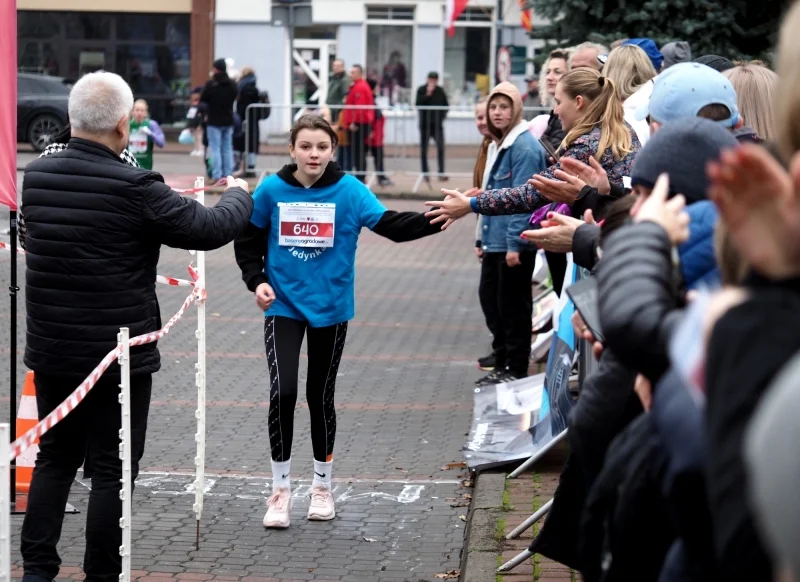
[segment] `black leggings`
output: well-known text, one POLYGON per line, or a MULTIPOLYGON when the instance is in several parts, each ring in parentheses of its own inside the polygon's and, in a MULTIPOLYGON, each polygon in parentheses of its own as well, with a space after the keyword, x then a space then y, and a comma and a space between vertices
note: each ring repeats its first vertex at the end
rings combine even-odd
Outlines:
POLYGON ((300 349, 306 332, 308 337, 308 370, 306 388, 306 396, 310 413, 312 446, 315 461, 325 462, 330 460, 333 452, 336 428, 336 415, 334 405, 335 383, 347 333, 347 322, 320 328, 310 327, 307 322, 279 316, 267 316, 265 320, 265 342, 270 378, 270 401, 268 424, 272 461, 281 462, 291 459, 294 413, 298 391, 298 376, 300 349))

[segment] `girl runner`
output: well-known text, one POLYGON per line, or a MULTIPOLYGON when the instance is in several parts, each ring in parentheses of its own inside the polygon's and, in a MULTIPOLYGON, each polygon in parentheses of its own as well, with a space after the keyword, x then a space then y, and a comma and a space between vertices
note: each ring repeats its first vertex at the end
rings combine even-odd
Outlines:
POLYGON ((288 528, 291 508, 290 471, 294 408, 297 400, 299 356, 304 334, 308 339, 308 375, 306 393, 310 414, 314 469, 308 520, 330 520, 336 516, 330 487, 336 420, 334 405, 335 382, 349 322, 354 316, 355 255, 360 232, 363 226, 396 242, 414 240, 440 231, 421 213, 388 211, 358 179, 345 173, 332 161, 338 137, 327 121, 316 115, 301 116, 291 131, 289 151, 295 162, 264 180, 254 193, 254 208, 249 231, 235 242, 235 256, 248 289, 254 292, 257 306, 265 311, 265 345, 270 377, 270 401, 268 427, 271 449, 273 490, 263 522, 265 527, 288 528))
POLYGON ((165 144, 165 136, 158 123, 149 118, 148 104, 145 100, 139 99, 134 104, 131 116, 130 125, 129 149, 136 159, 139 166, 151 171, 153 167, 153 145, 163 148, 165 144))

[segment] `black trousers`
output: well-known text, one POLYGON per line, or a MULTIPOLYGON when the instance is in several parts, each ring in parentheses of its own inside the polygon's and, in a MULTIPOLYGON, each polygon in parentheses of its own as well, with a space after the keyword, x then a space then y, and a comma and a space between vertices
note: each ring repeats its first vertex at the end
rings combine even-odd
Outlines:
POLYGON ((445 151, 443 126, 440 124, 436 126, 420 127, 421 141, 420 153, 421 157, 421 169, 423 174, 429 174, 428 155, 428 148, 430 140, 433 139, 436 145, 437 150, 438 172, 443 175, 445 172, 445 151))
MULTIPOLYGON (((21 551, 24 562, 24 581, 31 582, 56 579, 61 561, 56 548, 60 538, 64 513, 70 489, 79 467, 84 464, 84 476, 92 478, 86 519, 84 570, 87 581, 116 582, 121 571, 119 548, 122 542, 119 521, 122 515, 122 504, 119 495, 121 489, 122 463, 119 457, 119 431, 121 427, 121 413, 119 401, 119 379, 103 377, 76 409, 60 423, 42 437, 32 479, 28 503, 21 534, 21 551)), ((152 385, 152 375, 131 376, 132 473, 135 480, 139 470, 139 461, 143 456, 152 385)), ((40 420, 55 409, 79 385, 75 380, 36 373, 35 380, 38 414, 40 420)))
POLYGON ((374 160, 375 170, 379 181, 382 181, 386 179, 384 164, 384 146, 371 146, 371 152, 374 160))
POLYGON ((535 263, 536 253, 523 251, 520 255, 521 264, 515 267, 508 267, 505 253, 486 253, 482 260, 479 296, 488 326, 494 335, 492 347, 497 359, 496 370, 505 367, 519 377, 527 376, 531 346, 532 322, 532 294, 531 281, 535 263))
POLYGON ((306 322, 285 317, 270 316, 265 318, 265 342, 270 378, 270 401, 268 424, 272 460, 282 462, 291 458, 294 414, 298 391, 299 357, 304 335, 308 337, 308 367, 306 387, 306 395, 311 421, 311 434, 314 459, 321 462, 331 461, 336 431, 336 416, 334 403, 335 383, 347 333, 347 322, 320 328, 309 327, 306 322))
POLYGON ((370 129, 370 125, 366 124, 358 124, 356 130, 350 133, 350 140, 352 151, 353 170, 356 176, 361 181, 365 183, 367 167, 367 151, 368 147, 366 142, 370 129))

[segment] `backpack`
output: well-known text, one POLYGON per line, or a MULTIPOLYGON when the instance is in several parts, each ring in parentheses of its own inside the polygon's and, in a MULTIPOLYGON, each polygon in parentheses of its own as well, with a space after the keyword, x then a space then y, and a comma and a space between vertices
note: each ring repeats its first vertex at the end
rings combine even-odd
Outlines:
MULTIPOLYGON (((268 119, 271 113, 271 107, 264 108, 258 108, 258 119, 259 121, 268 119)), ((258 91, 258 103, 268 105, 270 104, 269 96, 267 91, 258 91)))

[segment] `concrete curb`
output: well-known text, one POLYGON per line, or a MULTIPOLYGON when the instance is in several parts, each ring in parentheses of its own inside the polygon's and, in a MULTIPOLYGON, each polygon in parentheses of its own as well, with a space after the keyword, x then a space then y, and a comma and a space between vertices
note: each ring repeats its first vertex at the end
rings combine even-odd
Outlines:
POLYGON ((478 473, 475 479, 472 502, 467 522, 464 550, 461 563, 461 582, 496 582, 497 557, 502 553, 501 541, 496 538, 497 525, 504 515, 503 499, 506 485, 506 473, 478 473))

